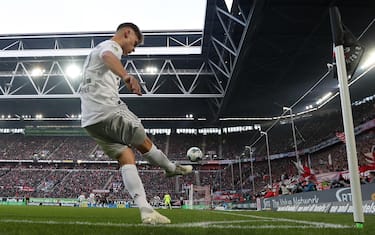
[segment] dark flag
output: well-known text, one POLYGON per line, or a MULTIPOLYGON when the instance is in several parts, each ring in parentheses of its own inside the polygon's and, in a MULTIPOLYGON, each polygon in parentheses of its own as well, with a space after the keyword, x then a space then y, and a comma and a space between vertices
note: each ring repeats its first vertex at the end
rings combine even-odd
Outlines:
MULTIPOLYGON (((359 42, 349 29, 341 22, 341 18, 340 13, 337 7, 330 8, 331 25, 334 42, 334 46, 342 45, 344 50, 346 68, 348 79, 351 79, 361 59, 364 52, 364 48, 359 42)), ((333 52, 333 77, 337 79, 337 71, 335 54, 333 52)))

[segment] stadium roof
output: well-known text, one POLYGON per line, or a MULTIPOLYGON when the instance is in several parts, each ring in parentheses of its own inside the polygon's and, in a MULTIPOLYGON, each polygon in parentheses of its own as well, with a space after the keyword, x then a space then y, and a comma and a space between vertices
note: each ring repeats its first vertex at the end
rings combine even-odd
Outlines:
MULTIPOLYGON (((355 0, 330 1, 320 0, 256 0, 250 1, 234 0, 229 12, 224 0, 207 0, 203 30, 190 28, 155 30, 145 30, 145 42, 134 54, 123 60, 125 67, 143 82, 143 96, 139 97, 128 93, 124 87, 120 91, 130 108, 141 118, 184 118, 191 113, 194 117, 185 122, 172 121, 167 124, 183 126, 220 124, 219 120, 229 123, 236 118, 249 120, 254 123, 282 115, 284 107, 292 107, 294 112, 306 112, 306 106, 319 107, 316 102, 329 92, 336 95, 338 82, 326 65, 332 62, 332 40, 329 15, 329 6, 338 5, 343 22, 365 48, 365 52, 359 65, 351 80, 353 83, 350 88, 352 102, 375 94, 375 73, 372 65, 363 68, 365 61, 375 49, 375 2, 370 0, 359 1, 355 0)), ((66 70, 70 64, 81 66, 85 57, 92 47, 111 36, 112 31, 88 32, 73 32, 67 29, 67 32, 34 34, 27 32, 0 36, 0 114, 13 117, 41 114, 45 117, 67 117, 80 114, 80 103, 78 97, 79 82, 66 70), (37 66, 41 67, 39 73, 33 69, 37 66)), ((325 107, 340 109, 339 100, 337 95, 325 107)), ((171 15, 169 21, 174 21, 176 16, 171 15)), ((145 18, 149 21, 153 21, 153 17, 145 18)), ((179 7, 188 11, 186 6, 179 7)))
POLYGON ((3 12, 0 16, 0 22, 6 22, 12 18, 12 24, 3 24, 0 30, 0 35, 9 34, 29 34, 52 33, 66 33, 99 32, 112 31, 120 22, 134 22, 143 30, 179 30, 183 29, 188 30, 202 30, 204 26, 205 7, 206 2, 201 0, 192 0, 184 2, 172 0, 155 1, 143 0, 139 0, 135 3, 119 0, 109 0, 104 3, 100 0, 90 0, 90 3, 82 1, 70 0, 63 0, 56 3, 48 3, 44 0, 18 0, 17 2, 11 1, 2 1, 2 8, 3 12))

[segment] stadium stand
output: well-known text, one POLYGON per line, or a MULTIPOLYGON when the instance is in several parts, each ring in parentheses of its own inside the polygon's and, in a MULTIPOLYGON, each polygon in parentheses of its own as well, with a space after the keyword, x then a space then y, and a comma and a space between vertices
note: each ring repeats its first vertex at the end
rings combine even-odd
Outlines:
MULTIPOLYGON (((179 161, 186 161, 185 151, 191 146, 198 146, 202 148, 206 156, 202 162, 194 165, 195 173, 188 176, 169 179, 165 178, 163 171, 144 163, 138 155, 140 174, 150 199, 158 194, 161 198, 164 192, 171 192, 172 198, 186 197, 185 186, 190 184, 199 185, 210 185, 214 192, 240 191, 242 200, 265 196, 267 192, 272 191, 273 195, 302 192, 310 190, 320 190, 347 186, 349 181, 340 174, 348 169, 345 146, 341 141, 337 141, 311 153, 300 155, 302 165, 309 167, 313 175, 318 175, 324 173, 330 173, 334 176, 331 181, 317 182, 311 178, 299 179, 300 175, 296 167, 293 163, 294 158, 287 157, 271 160, 273 185, 268 184, 269 177, 264 144, 255 151, 254 176, 251 175, 250 161, 243 161, 240 172, 238 160, 248 158, 243 155, 245 146, 249 141, 249 137, 253 132, 243 132, 220 135, 192 135, 171 133, 171 135, 152 135, 154 142, 169 155, 171 159, 179 161), (252 193, 252 185, 253 179, 256 191, 252 193)), ((20 134, 0 134, 0 197, 29 197, 76 198, 83 193, 87 195, 93 191, 104 195, 112 200, 121 199, 130 200, 123 186, 116 162, 110 160, 88 136, 31 136, 20 134)), ((298 128, 304 135, 305 141, 298 144, 299 149, 316 145, 335 137, 335 131, 341 130, 340 113, 331 113, 311 119, 297 121, 298 128), (316 125, 320 124, 318 132, 316 125)), ((290 125, 279 125, 270 132, 271 154, 278 154, 289 151, 293 151, 290 134, 290 125)), ((356 139, 359 167, 367 166, 366 153, 370 152, 375 144, 375 130, 373 126, 357 134, 356 139)), ((374 122, 374 102, 369 102, 353 108, 355 126, 374 122)), ((361 183, 369 183, 371 175, 364 175, 361 183)))

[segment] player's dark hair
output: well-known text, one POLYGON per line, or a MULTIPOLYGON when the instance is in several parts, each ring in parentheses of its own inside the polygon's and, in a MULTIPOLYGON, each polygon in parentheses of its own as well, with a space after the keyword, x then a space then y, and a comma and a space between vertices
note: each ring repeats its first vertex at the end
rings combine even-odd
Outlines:
POLYGON ((143 42, 143 35, 137 25, 134 24, 129 22, 126 22, 121 24, 117 27, 116 32, 117 32, 122 29, 128 27, 129 27, 134 30, 135 33, 139 40, 139 43, 143 42))

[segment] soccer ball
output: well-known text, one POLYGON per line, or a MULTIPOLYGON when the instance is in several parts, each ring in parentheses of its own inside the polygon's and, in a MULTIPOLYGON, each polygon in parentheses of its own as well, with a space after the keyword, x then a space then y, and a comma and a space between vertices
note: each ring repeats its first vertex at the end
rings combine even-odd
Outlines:
POLYGON ((202 160, 203 156, 203 154, 201 150, 197 147, 192 147, 190 148, 189 148, 187 152, 187 156, 190 161, 195 162, 202 160))

